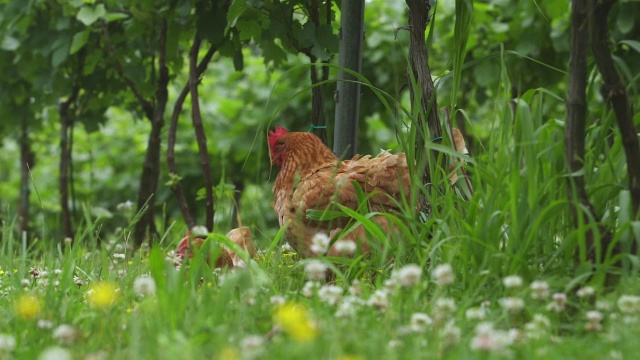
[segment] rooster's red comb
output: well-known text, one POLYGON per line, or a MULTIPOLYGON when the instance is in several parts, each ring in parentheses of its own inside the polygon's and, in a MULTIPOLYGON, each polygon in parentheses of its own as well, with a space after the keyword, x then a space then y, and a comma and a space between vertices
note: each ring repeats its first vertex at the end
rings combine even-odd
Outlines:
POLYGON ((275 130, 269 131, 269 134, 268 139, 270 148, 274 147, 276 141, 282 136, 288 133, 288 131, 284 128, 276 125, 275 130))

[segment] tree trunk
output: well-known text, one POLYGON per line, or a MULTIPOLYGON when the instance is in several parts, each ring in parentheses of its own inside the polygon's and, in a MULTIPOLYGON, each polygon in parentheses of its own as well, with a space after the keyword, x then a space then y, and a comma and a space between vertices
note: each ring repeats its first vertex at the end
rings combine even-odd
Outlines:
MULTIPOLYGON (((360 101, 360 85, 357 78, 339 69, 336 99, 336 109, 333 150, 337 156, 349 159, 355 155, 357 150, 358 124, 360 101)), ((363 41, 363 24, 365 1, 361 0, 342 1, 342 7, 338 66, 360 73, 363 41)))
MULTIPOLYGON (((424 144, 433 139, 441 138, 442 132, 438 111, 436 93, 429 66, 425 35, 426 27, 429 20, 429 13, 430 9, 429 0, 406 0, 409 11, 409 26, 410 36, 409 53, 411 72, 410 95, 412 107, 412 112, 417 118, 417 134, 415 151, 416 155, 416 164, 428 164, 428 155, 424 144), (420 99, 420 109, 414 109, 416 96, 420 99), (430 133, 424 133, 425 123, 430 133)), ((428 165, 423 175, 423 183, 430 190, 432 183, 432 179, 430 170, 428 165)), ((428 212, 431 208, 426 198, 425 194, 421 193, 418 200, 420 207, 428 212)), ((438 159, 438 153, 435 149, 432 153, 434 159, 438 159)), ((444 156, 440 167, 446 169, 444 156)))
POLYGON ((206 216, 205 223, 208 230, 213 231, 215 211, 214 207, 213 184, 211 168, 209 158, 206 136, 202 122, 199 104, 198 92, 199 76, 197 69, 197 59, 201 41, 197 34, 189 53, 189 84, 191 101, 192 121, 195 132, 196 138, 198 144, 200 163, 203 174, 206 198, 205 196, 206 216))
MULTIPOLYGON (((77 77, 69 97, 64 101, 59 104, 59 112, 61 125, 60 128, 60 153, 59 176, 59 184, 61 215, 61 224, 64 238, 74 239, 74 233, 71 218, 71 213, 69 207, 69 178, 71 158, 71 143, 69 139, 69 135, 73 126, 73 119, 69 112, 71 107, 75 102, 79 94, 80 88, 77 77)), ((84 56, 81 52, 78 61, 78 74, 80 74, 82 69, 84 56)))
POLYGON ((71 149, 68 135, 72 126, 73 126, 68 114, 68 107, 63 103, 60 108, 61 131, 60 136, 60 153, 59 176, 59 184, 61 215, 61 224, 64 238, 74 238, 74 234, 69 206, 69 171, 71 159, 71 149))
POLYGON ((571 27, 571 53, 569 73, 569 95, 567 109, 568 116, 565 131, 565 157, 569 173, 568 180, 568 198, 571 205, 576 229, 580 227, 581 223, 592 224, 585 233, 585 243, 587 251, 586 258, 592 261, 596 260, 595 243, 599 232, 605 235, 604 243, 610 237, 595 223, 599 221, 594 207, 590 202, 586 191, 584 177, 584 167, 586 116, 587 55, 589 33, 587 11, 588 4, 582 0, 572 0, 571 27))
MULTIPOLYGON (((140 188, 137 201, 137 206, 138 212, 142 212, 140 219, 135 225, 133 235, 136 246, 140 247, 148 235, 158 236, 155 222, 154 209, 160 172, 161 131, 164 124, 164 114, 168 98, 168 92, 167 87, 169 80, 169 76, 168 69, 166 65, 166 46, 167 24, 166 20, 163 20, 160 33, 159 48, 159 74, 156 87, 155 100, 151 118, 151 130, 148 141, 147 149, 140 181, 140 188)), ((145 112, 149 115, 149 110, 145 112)))
POLYGON ((593 7, 591 7, 589 22, 591 26, 591 42, 592 50, 598 68, 604 82, 602 91, 604 99, 609 103, 614 112, 621 133, 629 177, 629 188, 632 200, 633 218, 638 219, 640 215, 640 147, 626 93, 626 89, 614 65, 609 47, 608 26, 608 14, 615 0, 592 0, 593 7))
MULTIPOLYGON (((320 80, 318 74, 319 70, 324 73, 325 66, 320 69, 315 65, 318 63, 318 59, 309 51, 308 55, 311 64, 310 69, 310 78, 312 87, 311 108, 311 131, 315 134, 327 145, 327 136, 326 125, 323 116, 323 97, 324 85, 315 86, 320 80)), ((311 21, 317 28, 320 24, 320 4, 318 0, 311 0, 311 3, 309 7, 309 17, 311 21)))

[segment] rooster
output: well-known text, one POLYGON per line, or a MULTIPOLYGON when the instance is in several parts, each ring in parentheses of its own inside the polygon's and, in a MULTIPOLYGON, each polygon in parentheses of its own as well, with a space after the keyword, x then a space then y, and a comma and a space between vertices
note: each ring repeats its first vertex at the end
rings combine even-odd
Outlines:
MULTIPOLYGON (((364 193, 369 195, 369 210, 376 212, 389 212, 400 211, 403 197, 410 198, 411 192, 410 175, 404 152, 394 154, 384 151, 375 157, 357 155, 350 160, 340 161, 333 153, 316 135, 304 132, 289 132, 281 127, 277 127, 268 135, 272 164, 280 168, 273 188, 274 202, 273 207, 278 216, 280 227, 287 225, 284 236, 287 242, 303 257, 310 257, 320 255, 313 247, 314 238, 320 233, 327 235, 333 241, 351 219, 346 217, 333 219, 332 221, 315 221, 307 219, 306 211, 311 209, 320 210, 330 209, 334 202, 354 210, 359 208, 357 189, 353 183, 357 183, 364 193)), ((361 252, 365 254, 369 252, 369 244, 364 240, 366 235, 363 226, 357 226, 350 233, 345 235, 342 240, 354 242, 361 252)), ((393 229, 386 216, 373 217, 386 233, 393 229)), ((454 129, 454 138, 458 151, 465 153, 464 140, 458 130, 454 129)), ((331 256, 339 256, 343 254, 336 248, 335 243, 326 253, 331 256)))
MULTIPOLYGON (((249 228, 244 226, 230 230, 226 235, 234 243, 247 252, 250 257, 255 256, 256 248, 251 238, 251 233, 249 228)), ((176 255, 179 259, 183 260, 185 257, 192 258, 194 253, 194 247, 201 247, 205 240, 201 238, 196 237, 192 239, 192 235, 189 230, 182 238, 176 250, 176 255)), ((238 267, 245 267, 246 265, 239 255, 232 250, 223 246, 215 265, 216 268, 220 268, 227 267, 231 268, 238 267)))

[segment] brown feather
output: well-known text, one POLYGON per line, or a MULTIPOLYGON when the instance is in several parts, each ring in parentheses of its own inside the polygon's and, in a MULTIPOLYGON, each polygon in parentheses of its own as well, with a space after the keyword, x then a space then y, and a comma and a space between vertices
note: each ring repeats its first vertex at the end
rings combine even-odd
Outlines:
MULTIPOLYGON (((281 167, 273 188, 274 202, 274 209, 278 216, 280 226, 286 226, 285 238, 293 248, 304 257, 314 256, 311 246, 313 237, 320 232, 327 234, 333 239, 349 222, 350 218, 338 218, 331 221, 312 221, 306 218, 307 210, 330 210, 337 203, 354 210, 359 206, 356 189, 352 182, 357 183, 366 195, 371 195, 369 199, 369 210, 377 212, 392 212, 400 210, 398 204, 402 204, 403 196, 409 198, 411 194, 410 174, 404 153, 391 154, 384 152, 375 157, 357 155, 350 160, 340 161, 318 137, 310 133, 294 132, 289 133, 282 129, 277 129, 269 138, 273 163, 281 167)), ((354 242, 366 253, 370 252, 369 245, 365 240, 367 236, 364 226, 360 225, 341 239, 354 242)), ((467 154, 463 136, 457 129, 453 129, 454 142, 457 152, 467 154)), ((384 215, 373 218, 388 235, 395 228, 384 215)), ((340 255, 333 246, 329 251, 329 255, 340 255)), ((453 172, 450 176, 452 183, 458 177, 453 172)))

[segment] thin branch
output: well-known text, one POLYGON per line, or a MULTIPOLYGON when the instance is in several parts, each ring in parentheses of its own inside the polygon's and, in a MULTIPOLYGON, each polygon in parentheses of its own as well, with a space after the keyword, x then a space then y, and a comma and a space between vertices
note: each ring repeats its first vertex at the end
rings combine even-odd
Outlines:
POLYGON ((60 129, 60 152, 59 175, 60 207, 61 205, 61 220, 64 236, 73 239, 74 234, 69 207, 69 175, 71 159, 71 147, 69 139, 69 133, 70 129, 73 125, 73 116, 71 116, 69 110, 72 104, 76 103, 80 90, 80 78, 84 61, 84 50, 78 54, 78 65, 75 73, 76 74, 70 96, 59 104, 59 111, 61 124, 60 129))
MULTIPOLYGON (((175 161, 175 148, 177 129, 179 119, 186 97, 189 93, 189 81, 187 81, 182 90, 175 101, 172 115, 168 137, 167 160, 169 172, 174 175, 178 175, 177 167, 175 161)), ((178 181, 171 185, 171 188, 179 205, 180 210, 186 223, 189 228, 195 227, 195 222, 188 207, 185 195, 178 181)), ((209 49, 197 67, 198 78, 203 74, 212 58, 217 51, 217 47, 211 45, 209 49)))
POLYGON ((203 174, 205 190, 206 217, 205 221, 207 228, 211 231, 213 230, 214 218, 213 182, 207 144, 206 136, 202 122, 199 104, 198 92, 199 76, 197 72, 197 59, 201 41, 200 37, 196 34, 194 41, 189 53, 189 84, 191 101, 192 121, 199 150, 200 163, 203 174))
POLYGON ((151 121, 153 120, 154 108, 153 104, 144 97, 136 85, 125 73, 121 63, 117 59, 114 47, 111 41, 111 38, 105 22, 101 22, 101 28, 107 47, 109 58, 112 62, 116 71, 120 77, 131 90, 144 112, 146 117, 151 121))
MULTIPOLYGON (((426 142, 433 138, 442 137, 442 131, 438 111, 438 106, 435 88, 428 63, 428 55, 426 45, 425 31, 429 20, 429 12, 431 8, 428 0, 406 0, 409 11, 409 24, 410 40, 409 51, 411 78, 410 94, 413 114, 417 117, 417 136, 415 148, 416 164, 427 164, 422 177, 424 186, 432 185, 432 179, 429 165, 427 160, 429 156, 425 149, 426 142), (415 98, 420 98, 420 105, 418 109, 413 108, 416 104, 415 98), (429 131, 428 135, 423 131, 425 124, 429 131)), ((420 193, 419 206, 428 212, 431 208, 425 194, 420 193)), ((446 169, 445 156, 438 165, 442 169, 446 169)), ((438 152, 433 149, 433 159, 438 159, 438 152)), ((431 191, 433 195, 438 191, 431 191)))

